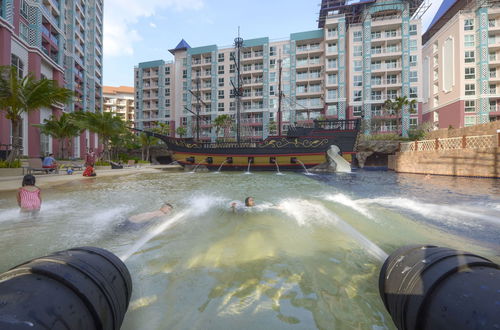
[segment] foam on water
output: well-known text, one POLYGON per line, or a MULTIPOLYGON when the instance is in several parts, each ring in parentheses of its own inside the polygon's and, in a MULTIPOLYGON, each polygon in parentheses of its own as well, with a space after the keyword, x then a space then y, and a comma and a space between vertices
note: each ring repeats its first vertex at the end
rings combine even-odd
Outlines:
POLYGON ((326 195, 323 197, 325 200, 335 202, 346 206, 351 208, 359 213, 360 213, 368 218, 373 219, 373 217, 370 213, 367 208, 359 204, 357 200, 354 200, 345 195, 341 193, 338 194, 332 195, 326 195))
POLYGON ((126 261, 127 259, 141 248, 148 242, 155 237, 170 227, 184 219, 185 215, 189 212, 183 211, 179 212, 179 213, 168 219, 159 225, 153 228, 145 235, 140 239, 125 253, 119 257, 122 261, 126 261))
POLYGON ((318 222, 323 223, 332 224, 354 239, 370 254, 382 262, 389 256, 379 247, 335 214, 327 209, 323 206, 317 203, 306 200, 292 199, 287 199, 279 204, 279 208, 286 214, 296 220, 299 225, 303 226, 318 222))
POLYGON ((485 209, 472 206, 454 205, 440 205, 422 202, 405 198, 395 198, 384 197, 380 198, 357 200, 360 204, 377 204, 389 207, 404 209, 411 211, 431 219, 437 219, 446 221, 450 223, 454 223, 458 222, 462 225, 466 225, 472 227, 477 226, 474 223, 462 221, 456 217, 459 216, 477 219, 494 223, 498 225, 500 224, 500 217, 485 214, 485 209))

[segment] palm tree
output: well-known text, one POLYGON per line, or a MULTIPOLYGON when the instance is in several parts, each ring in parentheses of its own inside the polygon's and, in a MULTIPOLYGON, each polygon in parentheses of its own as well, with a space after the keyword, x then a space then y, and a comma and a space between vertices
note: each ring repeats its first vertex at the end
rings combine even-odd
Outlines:
POLYGON ((156 145, 160 141, 156 138, 148 135, 142 132, 139 136, 139 140, 141 144, 141 148, 142 160, 147 160, 149 159, 150 147, 156 145))
POLYGON ((216 117, 213 121, 213 125, 215 125, 216 129, 217 136, 222 128, 224 131, 224 137, 228 137, 230 129, 232 126, 233 122, 232 118, 228 115, 227 114, 223 114, 216 117))
POLYGON ((87 129, 98 134, 99 139, 102 143, 104 148, 104 159, 110 162, 110 143, 113 138, 123 133, 126 129, 125 123, 120 117, 116 116, 109 112, 77 112, 75 115, 78 125, 83 129, 87 129))
POLYGON ((176 132, 181 138, 187 134, 187 129, 185 127, 181 126, 179 126, 176 130, 176 132))
POLYGON ((20 132, 22 120, 22 114, 31 112, 44 107, 50 108, 53 104, 58 103, 67 104, 74 95, 73 91, 59 87, 56 81, 43 78, 44 79, 37 80, 34 75, 30 73, 24 77, 20 78, 16 68, 12 66, 2 66, 0 69, 0 111, 4 112, 7 119, 11 121, 12 129, 12 150, 6 161, 10 164, 19 157, 22 144, 20 137, 20 132))
MULTIPOLYGON (((413 107, 416 103, 415 99, 410 100, 405 96, 401 96, 403 97, 398 97, 393 100, 389 99, 384 102, 384 108, 392 115, 396 116, 397 127, 398 135, 402 135, 402 114, 406 105, 410 108, 410 113, 414 112, 413 107)), ((407 135, 407 132, 404 133, 407 135)))
POLYGON ((72 143, 71 142, 71 138, 75 137, 80 135, 82 130, 75 122, 74 116, 70 114, 66 113, 62 113, 59 118, 52 116, 49 120, 45 119, 43 124, 32 125, 39 128, 40 128, 41 133, 52 136, 54 138, 60 140, 61 152, 60 157, 65 159, 65 145, 67 142, 68 146, 67 151, 71 150, 72 143))

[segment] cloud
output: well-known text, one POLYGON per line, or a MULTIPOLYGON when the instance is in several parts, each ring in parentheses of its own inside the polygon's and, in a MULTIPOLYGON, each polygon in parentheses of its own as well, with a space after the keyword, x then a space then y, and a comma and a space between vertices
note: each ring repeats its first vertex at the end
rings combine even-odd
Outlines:
POLYGON ((152 28, 156 28, 157 26, 155 23, 151 22, 150 21, 149 26, 152 28))
MULTIPOLYGON (((170 8, 178 12, 188 10, 201 10, 204 6, 204 0, 149 0, 145 1, 129 0, 106 0, 104 7, 104 56, 110 56, 133 55, 134 44, 142 39, 137 30, 133 29, 133 25, 142 17, 149 17, 154 16, 157 10, 170 8)), ((156 25, 153 23, 148 24, 155 29, 156 25)))

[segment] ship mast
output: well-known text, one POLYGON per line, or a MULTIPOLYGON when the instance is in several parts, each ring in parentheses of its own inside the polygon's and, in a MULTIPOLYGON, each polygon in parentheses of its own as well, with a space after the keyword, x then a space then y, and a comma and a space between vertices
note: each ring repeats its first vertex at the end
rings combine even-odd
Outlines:
POLYGON ((237 79, 236 86, 232 83, 236 100, 236 120, 237 140, 238 146, 240 143, 240 134, 241 136, 240 127, 240 122, 241 100, 242 93, 241 82, 240 69, 241 53, 241 49, 243 45, 243 39, 239 35, 239 27, 238 30, 238 37, 234 39, 236 51, 236 59, 232 58, 236 63, 236 73, 237 73, 236 77, 237 79))
POLYGON ((282 113, 281 109, 282 99, 282 91, 281 87, 282 79, 282 62, 281 57, 278 61, 279 69, 279 76, 278 95, 278 136, 282 136, 282 113))

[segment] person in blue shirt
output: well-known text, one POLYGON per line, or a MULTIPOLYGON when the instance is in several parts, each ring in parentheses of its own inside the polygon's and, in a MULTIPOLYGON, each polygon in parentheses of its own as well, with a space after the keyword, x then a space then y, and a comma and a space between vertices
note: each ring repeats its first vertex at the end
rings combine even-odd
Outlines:
POLYGON ((45 157, 43 160, 42 167, 45 168, 53 170, 57 168, 58 165, 52 153, 50 153, 49 156, 45 157))

